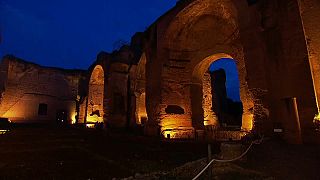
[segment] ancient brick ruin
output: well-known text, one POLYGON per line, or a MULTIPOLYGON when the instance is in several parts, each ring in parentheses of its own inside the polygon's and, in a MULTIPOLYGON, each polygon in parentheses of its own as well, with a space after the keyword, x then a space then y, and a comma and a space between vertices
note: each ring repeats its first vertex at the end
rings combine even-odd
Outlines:
POLYGON ((85 71, 75 70, 65 70, 57 68, 52 68, 44 67, 21 60, 12 56, 5 56, 2 61, 1 68, 1 87, 0 116, 8 118, 12 121, 18 123, 34 122, 41 123, 51 123, 59 119, 60 123, 74 123, 75 119, 78 93, 80 81, 85 78, 85 71))
MULTIPOLYGON (((1 69, 2 96, 0 110, 0 117, 8 117, 13 120, 43 118, 35 115, 20 115, 18 108, 12 108, 19 98, 28 94, 28 101, 36 101, 35 104, 43 102, 47 104, 58 102, 64 104, 69 114, 77 113, 67 121, 78 123, 90 124, 102 121, 107 128, 133 128, 142 127, 145 135, 161 136, 165 138, 187 138, 240 139, 245 133, 272 134, 275 128, 283 129, 287 141, 296 143, 313 141, 317 136, 314 124, 315 115, 319 113, 318 103, 320 99, 320 26, 320 3, 316 0, 259 0, 255 1, 239 0, 180 0, 176 6, 162 16, 144 32, 134 34, 130 45, 125 45, 118 50, 111 53, 101 52, 94 63, 89 68, 83 81, 82 73, 74 71, 72 75, 64 71, 41 67, 4 59, 1 69), (242 107, 241 115, 233 126, 224 125, 225 118, 230 118, 230 113, 223 114, 217 107, 221 107, 217 88, 213 87, 214 79, 208 70, 211 64, 224 58, 232 59, 236 63, 239 79, 241 105, 228 105, 242 107), (52 74, 53 78, 63 78, 64 85, 48 79, 52 74), (33 72, 40 75, 38 79, 33 80, 34 76, 33 72), (47 89, 41 86, 43 81, 47 89), (31 80, 35 85, 28 84, 31 80)), ((56 115, 51 114, 49 119, 56 115)))

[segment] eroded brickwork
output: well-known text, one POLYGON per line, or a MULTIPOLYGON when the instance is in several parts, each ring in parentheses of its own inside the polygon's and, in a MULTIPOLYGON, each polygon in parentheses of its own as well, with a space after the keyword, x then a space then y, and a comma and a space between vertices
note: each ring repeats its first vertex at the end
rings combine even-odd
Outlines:
POLYGON ((26 123, 31 122, 45 122, 49 121, 54 122, 57 117, 57 113, 64 110, 68 115, 66 120, 70 123, 75 122, 76 108, 76 100, 77 98, 79 81, 83 74, 83 71, 62 70, 62 69, 42 67, 38 65, 26 62, 11 56, 5 56, 1 65, 7 66, 3 70, 8 74, 4 84, 4 90, 0 106, 0 116, 9 118, 15 122, 22 122, 26 123), (44 114, 39 113, 39 104, 45 104, 47 108, 44 114))

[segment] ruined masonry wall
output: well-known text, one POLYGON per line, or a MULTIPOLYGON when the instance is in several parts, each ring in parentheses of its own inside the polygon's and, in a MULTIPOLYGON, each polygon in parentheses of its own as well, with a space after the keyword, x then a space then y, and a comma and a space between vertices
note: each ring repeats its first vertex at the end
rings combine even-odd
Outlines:
POLYGON ((9 64, 7 71, 8 77, 5 86, 5 90, 0 106, 0 116, 9 118, 15 122, 22 122, 26 123, 31 122, 55 121, 57 111, 64 110, 68 112, 68 119, 70 122, 75 119, 76 107, 75 101, 77 96, 80 73, 74 72, 67 72, 60 69, 42 67, 34 64, 14 59, 8 58, 3 60, 9 64), (47 104, 47 115, 38 115, 38 108, 40 103, 47 104))

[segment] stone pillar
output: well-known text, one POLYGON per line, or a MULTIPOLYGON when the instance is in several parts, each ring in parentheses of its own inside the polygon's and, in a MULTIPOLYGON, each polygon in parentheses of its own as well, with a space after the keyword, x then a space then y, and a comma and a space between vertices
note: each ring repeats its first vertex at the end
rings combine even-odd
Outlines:
POLYGON ((285 130, 284 136, 285 140, 289 143, 294 144, 302 144, 301 132, 299 115, 298 111, 297 100, 295 97, 291 97, 289 98, 285 98, 284 101, 286 105, 286 110, 285 115, 286 117, 284 118, 286 122, 284 122, 284 128, 285 126, 284 132, 285 130))
POLYGON ((210 125, 218 125, 218 119, 216 114, 213 110, 213 103, 212 99, 213 97, 211 84, 211 80, 210 73, 208 72, 206 73, 205 73, 203 81, 203 96, 202 105, 204 112, 204 124, 205 126, 210 125))

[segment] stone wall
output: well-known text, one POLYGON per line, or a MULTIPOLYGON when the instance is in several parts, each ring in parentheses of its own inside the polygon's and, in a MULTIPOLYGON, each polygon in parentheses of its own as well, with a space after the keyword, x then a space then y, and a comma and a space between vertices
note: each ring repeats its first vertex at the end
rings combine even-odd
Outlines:
POLYGON ((318 21, 320 17, 320 1, 314 0, 299 0, 300 11, 304 29, 306 41, 308 48, 308 55, 311 68, 313 77, 314 87, 316 94, 317 102, 318 106, 318 110, 319 112, 320 92, 320 23, 318 23, 318 21))
MULTIPOLYGON (((313 129, 312 119, 318 111, 317 106, 320 90, 319 56, 320 39, 319 32, 320 4, 315 0, 262 0, 248 4, 248 0, 186 0, 178 2, 176 6, 162 16, 143 33, 138 33, 132 38, 132 42, 111 53, 100 53, 90 68, 85 79, 76 71, 71 72, 8 60, 2 62, 0 84, 0 92, 2 92, 0 115, 11 112, 12 107, 19 108, 28 103, 34 104, 47 103, 49 107, 59 104, 66 104, 60 107, 75 109, 75 98, 80 103, 79 123, 86 123, 96 109, 103 113, 98 121, 103 121, 108 127, 134 127, 142 123, 142 116, 145 120, 145 135, 159 135, 172 138, 193 138, 207 129, 213 129, 211 137, 220 137, 219 131, 227 136, 241 137, 243 132, 231 132, 210 127, 207 125, 219 127, 215 112, 211 109, 220 106, 212 101, 212 84, 208 71, 210 64, 222 58, 230 58, 235 61, 240 81, 240 98, 243 105, 242 131, 271 134, 275 124, 281 124, 285 131, 291 129, 293 113, 288 106, 287 99, 296 99, 300 123, 304 140, 308 138, 313 129), (98 65, 103 72, 93 81, 101 83, 93 83, 92 78, 98 65)), ((27 116, 36 119, 40 118, 35 114, 27 116)), ((34 112, 36 108, 27 110, 34 112)), ((54 119, 54 113, 49 117, 54 119)))
MULTIPOLYGON (((183 1, 156 21, 146 32, 145 48, 147 59, 146 67, 147 81, 147 108, 150 122, 158 123, 162 129, 174 129, 175 134, 178 129, 188 128, 203 129, 203 123, 209 112, 206 102, 205 94, 208 89, 205 82, 205 73, 211 63, 220 58, 231 58, 235 60, 239 74, 240 86, 240 97, 243 104, 242 130, 253 130, 258 133, 272 133, 273 125, 280 122, 290 130, 290 115, 286 106, 285 99, 291 97, 297 97, 299 115, 302 131, 307 132, 312 126, 312 120, 317 108, 314 91, 313 81, 317 81, 318 63, 316 59, 317 35, 316 31, 317 21, 313 21, 318 14, 316 1, 302 1, 303 9, 316 8, 309 11, 302 11, 303 25, 300 16, 299 5, 297 1, 263 0, 250 4, 245 0, 207 1, 193 0, 195 1, 183 1), (184 114, 169 114, 165 111, 168 106, 177 106, 184 110, 184 114), (310 68, 305 37, 303 27, 306 29, 312 72, 310 68), (311 75, 313 71, 313 80, 311 75)), ((315 89, 317 93, 317 82, 315 82, 315 89)))
POLYGON ((84 71, 70 70, 66 70, 55 68, 50 68, 44 67, 21 60, 11 56, 6 56, 1 63, 7 68, 2 70, 8 74, 4 84, 4 91, 0 106, 0 117, 6 117, 15 122, 21 122, 25 123, 32 122, 55 122, 58 111, 65 111, 68 115, 68 121, 70 122, 75 121, 76 109, 76 101, 78 92, 79 80, 83 75, 84 71), (46 104, 47 108, 47 112, 43 115, 39 114, 39 104, 46 104))
POLYGON ((97 59, 88 70, 89 72, 87 77, 88 81, 87 84, 88 88, 86 92, 83 96, 84 101, 81 103, 80 108, 81 109, 80 114, 84 114, 82 119, 79 121, 82 123, 86 123, 103 122, 107 127, 116 128, 122 128, 126 127, 130 125, 131 115, 131 109, 129 109, 128 94, 128 87, 130 86, 128 83, 128 78, 130 73, 129 68, 131 69, 132 65, 128 65, 132 59, 130 54, 131 50, 126 47, 121 49, 110 54, 109 53, 101 52, 97 57, 97 59), (100 117, 92 118, 92 108, 97 108, 104 114, 100 114, 100 117), (101 69, 98 76, 97 77, 96 69, 101 69), (92 100, 96 100, 96 105, 92 105, 92 100), (86 113, 82 112, 85 111, 86 113))
POLYGON ((265 6, 262 6, 261 14, 263 21, 262 27, 265 30, 262 32, 265 40, 268 57, 266 64, 268 74, 267 76, 269 101, 270 103, 270 115, 274 122, 279 122, 283 124, 284 129, 291 129, 291 125, 294 124, 292 117, 292 112, 290 112, 286 101, 289 98, 297 98, 298 111, 302 132, 305 140, 309 139, 306 135, 313 127, 312 121, 314 116, 317 112, 317 108, 311 69, 308 57, 308 54, 302 21, 300 16, 299 5, 297 1, 285 0, 286 1, 280 0, 276 1, 267 1, 265 6))
MULTIPOLYGON (((204 112, 202 107, 203 95, 203 90, 202 83, 204 74, 208 69, 211 63, 223 57, 233 58, 236 60, 241 84, 241 97, 244 103, 245 110, 244 117, 244 122, 248 122, 252 120, 252 114, 249 109, 252 108, 252 100, 247 86, 245 65, 243 52, 239 34, 239 28, 237 12, 231 1, 219 1, 215 2, 207 1, 192 1, 185 4, 179 5, 157 21, 156 29, 151 28, 150 30, 156 38, 152 38, 147 44, 147 50, 152 49, 146 54, 150 57, 147 62, 147 79, 147 94, 153 102, 149 102, 153 111, 150 115, 150 119, 158 121, 162 129, 203 129, 204 123, 204 112), (184 114, 166 114, 165 109, 170 105, 178 106, 184 110, 184 114), (148 74, 148 68, 152 73, 148 74)), ((243 128, 250 128, 246 123, 243 128)))
POLYGON ((204 125, 209 126, 207 125, 214 126, 218 126, 218 119, 217 114, 213 111, 214 105, 213 107, 213 102, 214 94, 212 94, 213 90, 212 91, 211 78, 210 72, 208 72, 204 74, 203 85, 203 100, 202 105, 204 112, 204 125))

